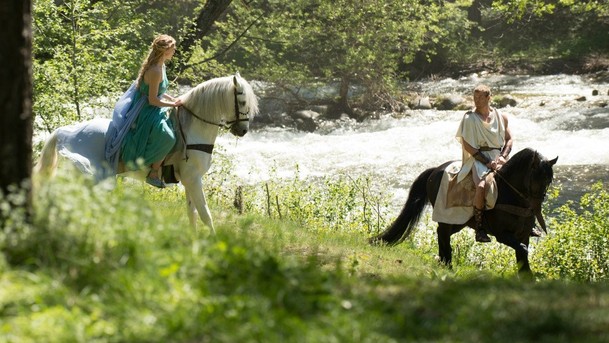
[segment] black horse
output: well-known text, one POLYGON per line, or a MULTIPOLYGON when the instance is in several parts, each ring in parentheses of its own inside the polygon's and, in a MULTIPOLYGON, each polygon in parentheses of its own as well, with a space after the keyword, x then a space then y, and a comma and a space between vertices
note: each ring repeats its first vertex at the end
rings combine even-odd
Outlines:
MULTIPOLYGON (((528 257, 529 238, 536 218, 545 232, 545 222, 541 213, 541 206, 549 186, 553 179, 553 167, 557 161, 558 157, 552 160, 548 160, 534 150, 527 148, 515 154, 495 175, 498 192, 498 198, 494 208, 484 212, 483 224, 489 233, 495 236, 498 241, 514 249, 521 272, 530 272, 528 257)), ((447 162, 435 168, 427 169, 416 178, 411 187, 405 206, 398 217, 389 228, 379 235, 371 238, 370 242, 374 244, 378 243, 397 244, 412 234, 428 201, 434 205, 445 167, 452 162, 447 162)), ((452 260, 451 235, 458 232, 467 226, 473 227, 475 219, 471 218, 468 222, 461 224, 439 223, 437 230, 440 261, 450 266, 452 260)))

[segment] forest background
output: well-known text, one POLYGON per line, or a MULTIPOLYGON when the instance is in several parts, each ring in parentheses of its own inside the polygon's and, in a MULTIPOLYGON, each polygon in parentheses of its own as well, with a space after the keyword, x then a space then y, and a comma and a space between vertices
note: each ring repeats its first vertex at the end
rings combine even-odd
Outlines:
MULTIPOLYGON (((232 163, 218 151, 214 155, 214 172, 206 176, 206 192, 218 224, 218 236, 211 238, 206 230, 191 231, 184 214, 183 194, 178 187, 160 191, 120 180, 113 190, 97 187, 69 171, 32 193, 32 210, 20 207, 31 199, 16 190, 0 199, 0 249, 0 342, 395 342, 399 341, 488 342, 604 342, 609 340, 609 194, 603 184, 594 185, 578 204, 571 203, 551 211, 546 203, 550 234, 532 244, 531 264, 536 273, 529 277, 517 276, 512 251, 498 244, 476 245, 468 232, 454 238, 454 269, 437 265, 433 224, 423 224, 415 238, 393 248, 368 246, 365 239, 387 225, 393 215, 381 214, 385 198, 372 190, 371 179, 342 176, 323 179, 317 185, 297 178, 244 188, 240 209, 234 207, 235 192, 241 185, 231 177, 232 163), (277 210, 271 210, 268 199, 277 199, 277 210)), ((189 85, 238 71, 248 79, 288 88, 338 83, 343 91, 330 102, 341 112, 356 106, 382 107, 400 99, 399 82, 480 72, 541 74, 607 72, 609 48, 609 4, 605 1, 544 0, 498 0, 272 1, 34 0, 33 5, 33 95, 34 133, 49 132, 59 126, 90 118, 95 107, 112 108, 116 99, 133 80, 155 34, 166 33, 178 38, 178 52, 168 70, 174 86, 189 85), (350 99, 347 90, 353 85, 367 87, 362 96, 350 99)), ((547 203, 560 191, 553 188, 547 203)))
POLYGON ((178 40, 178 51, 168 71, 173 84, 197 84, 205 80, 239 71, 246 79, 264 81, 277 87, 292 88, 338 83, 340 91, 337 99, 329 99, 336 106, 333 111, 350 113, 353 107, 379 108, 400 100, 397 84, 405 81, 438 76, 457 76, 484 70, 501 73, 582 73, 603 70, 608 63, 609 39, 609 6, 605 1, 537 0, 457 0, 453 1, 437 0, 322 1, 318 0, 288 1, 263 1, 191 0, 161 1, 157 0, 107 1, 76 0, 70 1, 36 0, 33 13, 34 105, 36 128, 51 131, 58 126, 87 118, 86 107, 100 106, 111 108, 115 99, 134 79, 153 37, 160 33, 170 34, 178 40), (354 85, 363 86, 367 91, 357 99, 349 99, 349 88, 354 85))

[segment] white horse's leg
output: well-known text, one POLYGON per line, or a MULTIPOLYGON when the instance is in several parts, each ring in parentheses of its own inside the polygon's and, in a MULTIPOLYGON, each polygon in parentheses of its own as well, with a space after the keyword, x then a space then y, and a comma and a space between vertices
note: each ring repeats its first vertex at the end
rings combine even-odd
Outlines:
POLYGON ((185 189, 185 192, 187 204, 187 213, 190 224, 192 228, 196 230, 197 228, 197 222, 198 218, 196 217, 197 213, 194 202, 191 199, 188 189, 185 189))
MULTIPOLYGON (((196 178, 188 178, 182 181, 182 182, 186 190, 187 200, 193 204, 189 204, 189 216, 190 214, 190 207, 194 206, 204 224, 210 228, 211 232, 215 235, 215 231, 213 222, 209 208, 207 204, 205 196, 203 192, 202 186, 202 182, 201 177, 196 178)), ((195 222, 194 217, 191 221, 191 225, 195 222)))

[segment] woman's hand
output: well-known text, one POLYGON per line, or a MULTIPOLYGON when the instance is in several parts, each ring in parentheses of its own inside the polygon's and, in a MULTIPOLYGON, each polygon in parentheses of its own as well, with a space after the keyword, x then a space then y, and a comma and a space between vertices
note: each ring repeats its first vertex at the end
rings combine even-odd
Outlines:
POLYGON ((182 104, 182 99, 178 98, 177 98, 174 103, 173 106, 176 107, 180 107, 182 104))

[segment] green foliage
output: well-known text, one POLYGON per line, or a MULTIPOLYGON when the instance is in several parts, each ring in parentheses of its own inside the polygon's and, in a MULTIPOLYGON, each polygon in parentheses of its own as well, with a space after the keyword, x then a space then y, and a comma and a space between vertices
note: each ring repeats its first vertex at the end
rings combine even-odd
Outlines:
POLYGON ((193 7, 193 1, 166 2, 160 1, 146 1, 143 9, 141 1, 105 1, 71 0, 58 2, 51 0, 35 0, 33 14, 34 41, 33 46, 34 112, 36 116, 36 129, 50 132, 59 126, 86 119, 109 112, 119 94, 124 91, 135 78, 141 63, 154 36, 159 33, 178 34, 181 21, 178 9, 186 12, 193 7), (153 22, 149 18, 157 18, 153 22))
MULTIPOLYGON (((15 221, 0 232, 0 341, 91 342, 182 342, 204 341, 225 342, 247 341, 284 342, 288 341, 331 342, 453 341, 455 337, 472 342, 508 342, 519 341, 600 342, 606 340, 609 313, 604 305, 609 299, 607 284, 589 284, 544 280, 530 282, 503 276, 498 279, 489 267, 449 270, 422 256, 418 248, 402 245, 391 248, 370 246, 365 243, 366 233, 331 230, 269 219, 255 214, 237 216, 216 206, 218 237, 209 237, 207 231, 192 232, 183 213, 183 191, 179 188, 156 190, 144 184, 121 181, 112 190, 104 185, 92 186, 69 174, 37 188, 35 198, 36 215, 31 226, 15 221)), ((595 211, 606 218, 606 206, 592 202, 598 200, 606 204, 606 191, 587 196, 590 215, 595 211)))
POLYGON ((590 192, 582 197, 580 204, 581 208, 577 210, 573 209, 571 205, 567 204, 557 210, 557 217, 551 223, 552 229, 549 236, 545 238, 537 248, 535 261, 545 276, 549 278, 571 279, 583 281, 605 281, 609 279, 609 193, 602 183, 597 183, 592 187, 590 192))
MULTIPOLYGON (((458 233, 451 236, 451 243, 453 250, 453 266, 458 273, 474 270, 480 271, 481 270, 491 271, 496 274, 506 277, 514 276, 518 269, 516 264, 514 250, 493 240, 491 244, 480 244, 475 242, 473 229, 465 228, 458 233)), ((436 233, 437 224, 431 220, 431 209, 428 214, 422 217, 421 222, 412 239, 412 246, 421 252, 421 253, 430 257, 437 256, 438 252, 437 238, 436 233)))
POLYGON ((235 6, 225 22, 218 23, 218 31, 205 38, 205 45, 216 51, 239 36, 239 42, 225 55, 218 60, 226 64, 233 65, 257 79, 262 79, 286 86, 301 86, 319 82, 326 83, 340 82, 344 90, 340 95, 341 101, 346 102, 347 92, 352 85, 364 86, 367 90, 360 104, 384 104, 395 91, 395 83, 399 76, 399 65, 411 62, 424 45, 431 55, 436 44, 452 44, 453 40, 443 41, 450 31, 462 31, 467 25, 459 25, 452 13, 463 13, 459 5, 451 3, 441 5, 435 1, 423 4, 419 1, 388 0, 366 1, 341 0, 337 2, 317 1, 295 1, 283 2, 273 1, 254 3, 249 7, 235 6), (458 24, 448 30, 440 24, 449 24, 453 22, 458 24), (245 36, 241 36, 249 23, 254 23, 245 36))
MULTIPOLYGON (((327 333, 323 323, 326 316, 341 315, 341 284, 346 284, 340 264, 335 264, 332 273, 319 271, 315 258, 303 260, 281 256, 275 249, 257 244, 231 226, 221 225, 220 236, 209 239, 206 232, 192 233, 183 214, 183 192, 176 189, 157 191, 145 185, 120 182, 113 191, 104 185, 92 186, 71 176, 41 186, 35 200, 36 216, 31 226, 25 224, 6 226, 1 232, 3 257, 14 267, 8 267, 3 259, 0 297, 1 341, 44 340, 48 342, 83 341, 189 341, 207 339, 225 342, 269 339, 273 341, 298 337, 307 322, 318 335, 327 333)), ((238 227, 248 228, 247 218, 238 227)))
POLYGON ((593 12, 603 16, 609 11, 609 5, 606 1, 584 0, 498 0, 494 0, 493 3, 494 8, 509 15, 511 22, 522 18, 527 15, 531 14, 535 16, 542 16, 552 14, 559 8, 565 8, 574 13, 579 14, 593 12))
POLYGON ((485 29, 474 41, 472 51, 478 51, 478 61, 485 60, 495 64, 497 68, 517 69, 522 68, 534 68, 531 72, 565 72, 564 64, 574 65, 578 62, 585 71, 584 60, 596 54, 604 54, 608 51, 606 14, 609 9, 609 5, 591 1, 578 2, 568 1, 517 0, 519 1, 494 1, 493 6, 483 10, 480 25, 485 29))
POLYGON ((298 223, 305 226, 322 230, 375 233, 387 226, 387 211, 389 200, 384 191, 378 189, 369 176, 361 176, 354 178, 344 174, 310 179, 301 178, 297 164, 292 178, 282 178, 273 170, 268 177, 268 181, 253 185, 242 185, 238 177, 234 175, 232 162, 222 155, 222 150, 217 150, 210 174, 206 177, 205 188, 210 201, 225 207, 239 206, 242 212, 268 216, 298 223))
MULTIPOLYGON (((263 80, 292 91, 296 101, 303 101, 299 88, 339 83, 341 91, 335 101, 342 106, 350 107, 349 102, 359 107, 388 108, 396 104, 397 82, 408 77, 418 77, 430 72, 443 72, 449 67, 490 63, 498 67, 520 65, 544 65, 551 59, 579 58, 607 50, 606 18, 609 8, 605 2, 543 1, 539 0, 493 1, 493 7, 482 7, 482 21, 475 24, 468 19, 468 11, 480 2, 467 0, 452 1, 378 0, 365 2, 342 0, 337 2, 317 1, 289 1, 233 2, 226 16, 216 23, 213 30, 196 45, 185 72, 179 76, 169 67, 170 79, 179 79, 181 83, 195 84, 210 78, 239 71, 249 79, 263 80), (474 26, 483 30, 481 35, 471 35, 474 26), (365 90, 356 94, 354 85, 365 90), (429 70, 416 69, 422 65, 428 65, 429 70)), ((110 112, 118 95, 132 82, 153 35, 168 32, 180 40, 191 27, 204 3, 197 0, 164 1, 158 0, 122 1, 100 1, 72 0, 66 1, 36 0, 34 4, 34 108, 36 129, 50 131, 59 126, 110 112)))
POLYGON ((134 45, 132 41, 127 39, 134 29, 143 26, 143 20, 135 16, 129 20, 128 14, 133 14, 133 8, 120 1, 101 2, 91 5, 89 1, 77 0, 66 1, 59 4, 50 0, 37 0, 34 5, 34 112, 37 117, 36 125, 49 131, 61 125, 89 118, 96 107, 109 108, 114 104, 106 100, 106 96, 116 93, 125 87, 133 77, 130 77, 142 57, 138 50, 142 47, 141 43, 134 45))

